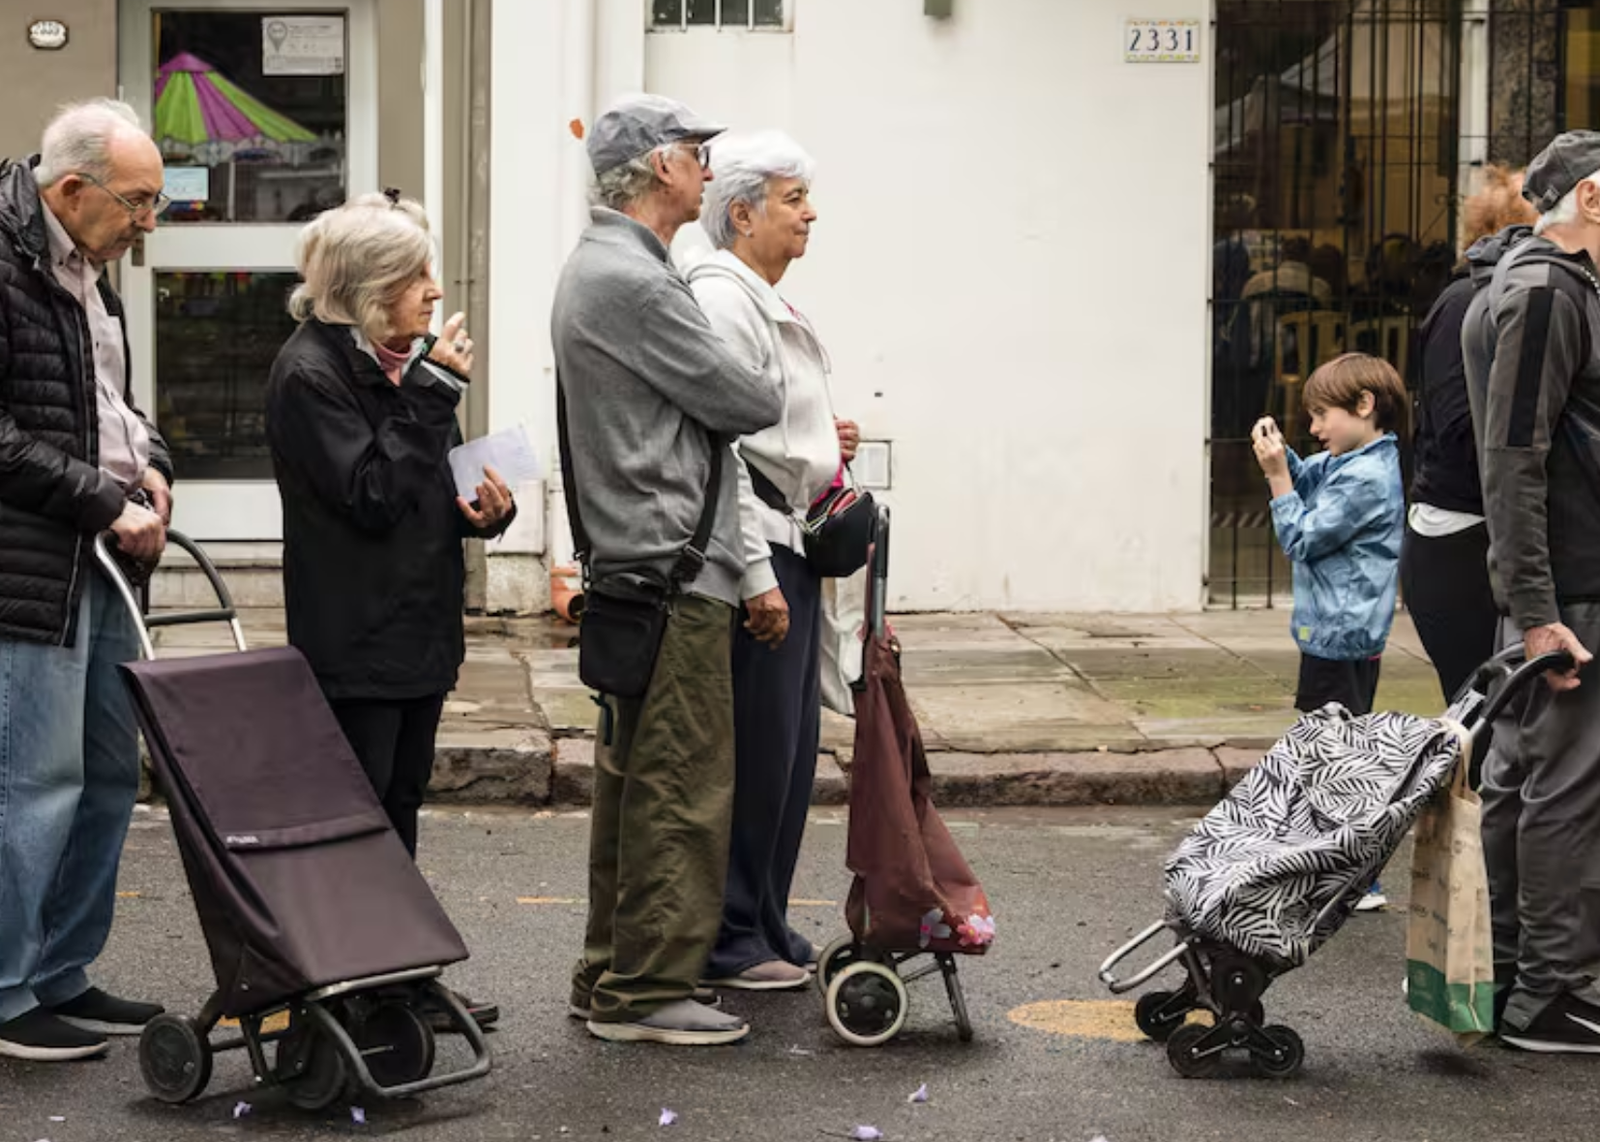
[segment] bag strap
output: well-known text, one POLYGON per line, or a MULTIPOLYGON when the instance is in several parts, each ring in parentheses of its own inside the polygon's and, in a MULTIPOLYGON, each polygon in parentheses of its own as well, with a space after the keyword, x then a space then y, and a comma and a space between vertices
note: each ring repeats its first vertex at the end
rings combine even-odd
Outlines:
MULTIPOLYGON (((669 576, 670 593, 677 594, 684 584, 694 580, 706 563, 706 554, 720 496, 722 463, 728 445, 708 429, 706 435, 711 447, 710 464, 702 510, 693 535, 681 552, 669 576)), ((556 380, 557 386, 558 441, 563 479, 563 488, 574 545, 574 554, 582 566, 586 586, 590 573, 591 540, 583 524, 576 491, 564 388, 558 373, 556 380)))

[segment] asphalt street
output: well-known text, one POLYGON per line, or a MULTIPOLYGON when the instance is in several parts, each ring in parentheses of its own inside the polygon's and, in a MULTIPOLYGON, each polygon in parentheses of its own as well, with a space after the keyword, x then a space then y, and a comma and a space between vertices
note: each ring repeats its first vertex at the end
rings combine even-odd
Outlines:
MULTIPOLYGON (((1159 1049, 1136 1038, 1128 1004, 1113 1001, 1094 976, 1105 953, 1159 914, 1160 863, 1193 817, 1181 812, 1120 810, 1012 810, 950 814, 956 835, 992 899, 999 930, 991 955, 962 962, 976 1040, 959 1044, 937 978, 912 984, 911 1024, 898 1040, 870 1051, 846 1046, 827 1028, 816 992, 728 997, 727 1006, 753 1019, 750 1039, 732 1048, 686 1049, 600 1043, 566 1015, 566 975, 582 930, 587 822, 585 815, 436 810, 424 822, 421 866, 475 952, 449 979, 468 994, 497 1000, 505 1010, 490 1078, 412 1101, 363 1107, 364 1125, 344 1106, 317 1116, 293 1110, 275 1090, 254 1091, 242 1056, 222 1056, 206 1096, 189 1106, 168 1107, 145 1095, 133 1040, 119 1041, 101 1062, 48 1066, 0 1061, 0 1142, 188 1142, 192 1140, 382 1136, 419 1142, 565 1139, 761 1140, 813 1142, 872 1125, 888 1140, 1119 1142, 1204 1139, 1431 1140, 1588 1139, 1600 1110, 1599 1059, 1530 1056, 1490 1046, 1465 1051, 1408 1013, 1402 994, 1403 910, 1356 918, 1304 968, 1280 980, 1266 997, 1269 1016, 1298 1029, 1308 1046, 1304 1072, 1294 1080, 1178 1078, 1159 1049), (928 1102, 907 1101, 925 1083, 928 1102)), ((192 1015, 213 981, 168 824, 159 811, 140 811, 124 863, 118 924, 96 980, 116 992, 155 999, 192 1015)), ((843 930, 840 905, 848 888, 843 811, 816 812, 796 885, 798 924, 820 944, 843 930)), ((1392 894, 1404 902, 1405 852, 1385 878, 1392 894)))

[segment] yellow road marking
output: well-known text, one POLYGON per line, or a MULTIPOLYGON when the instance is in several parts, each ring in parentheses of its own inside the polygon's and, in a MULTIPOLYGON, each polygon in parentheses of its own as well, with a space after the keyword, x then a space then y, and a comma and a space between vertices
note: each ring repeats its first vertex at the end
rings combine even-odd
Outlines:
POLYGON ((116 893, 116 897, 120 899, 134 899, 142 897, 142 893, 137 891, 120 891, 116 893))
MULTIPOLYGON (((288 1011, 281 1011, 270 1016, 263 1021, 261 1031, 266 1032, 273 1032, 285 1030, 289 1027, 290 1016, 288 1011)), ((219 1022, 219 1026, 229 1028, 240 1028, 240 1022, 235 1019, 224 1019, 219 1022)))
MULTIPOLYGON (((1032 1003, 1013 1009, 1007 1016, 1013 1023, 1049 1034, 1121 1042, 1139 1042, 1146 1038, 1138 1028, 1134 1018, 1135 1002, 1116 1000, 1085 1001, 1073 1000, 1059 1000, 1032 1003)), ((1190 1015, 1190 1021, 1208 1021, 1200 1012, 1190 1015)))
POLYGON ((797 907, 838 907, 838 902, 833 900, 819 899, 799 899, 791 898, 789 902, 790 906, 797 907))

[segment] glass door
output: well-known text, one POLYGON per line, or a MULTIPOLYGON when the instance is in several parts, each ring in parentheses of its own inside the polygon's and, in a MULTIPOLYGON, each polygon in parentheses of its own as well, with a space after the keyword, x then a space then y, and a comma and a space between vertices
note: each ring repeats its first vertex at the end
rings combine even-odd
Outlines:
POLYGON ((124 0, 120 7, 120 74, 123 97, 140 112, 162 150, 171 205, 157 228, 123 263, 122 289, 127 306, 136 395, 170 445, 178 481, 173 525, 201 540, 280 540, 281 516, 265 434, 263 393, 271 362, 294 327, 285 306, 295 284, 294 247, 302 224, 350 196, 377 189, 375 14, 372 0, 329 3, 217 0, 201 3, 124 0))

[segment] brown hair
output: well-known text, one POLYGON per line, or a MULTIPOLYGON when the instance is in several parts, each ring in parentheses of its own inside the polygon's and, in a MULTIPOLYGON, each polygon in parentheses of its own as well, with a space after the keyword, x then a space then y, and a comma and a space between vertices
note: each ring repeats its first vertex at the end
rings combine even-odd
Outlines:
POLYGON ((1409 398, 1399 375, 1386 360, 1359 353, 1347 353, 1321 365, 1305 383, 1302 400, 1308 410, 1336 407, 1356 414, 1363 391, 1371 393, 1374 399, 1374 418, 1378 429, 1404 435, 1409 422, 1409 398))
POLYGON ((1481 189, 1463 203, 1463 221, 1462 246, 1467 248, 1480 239, 1497 233, 1509 225, 1520 223, 1532 225, 1538 218, 1537 210, 1521 194, 1524 171, 1499 164, 1490 164, 1484 168, 1485 181, 1481 189))

